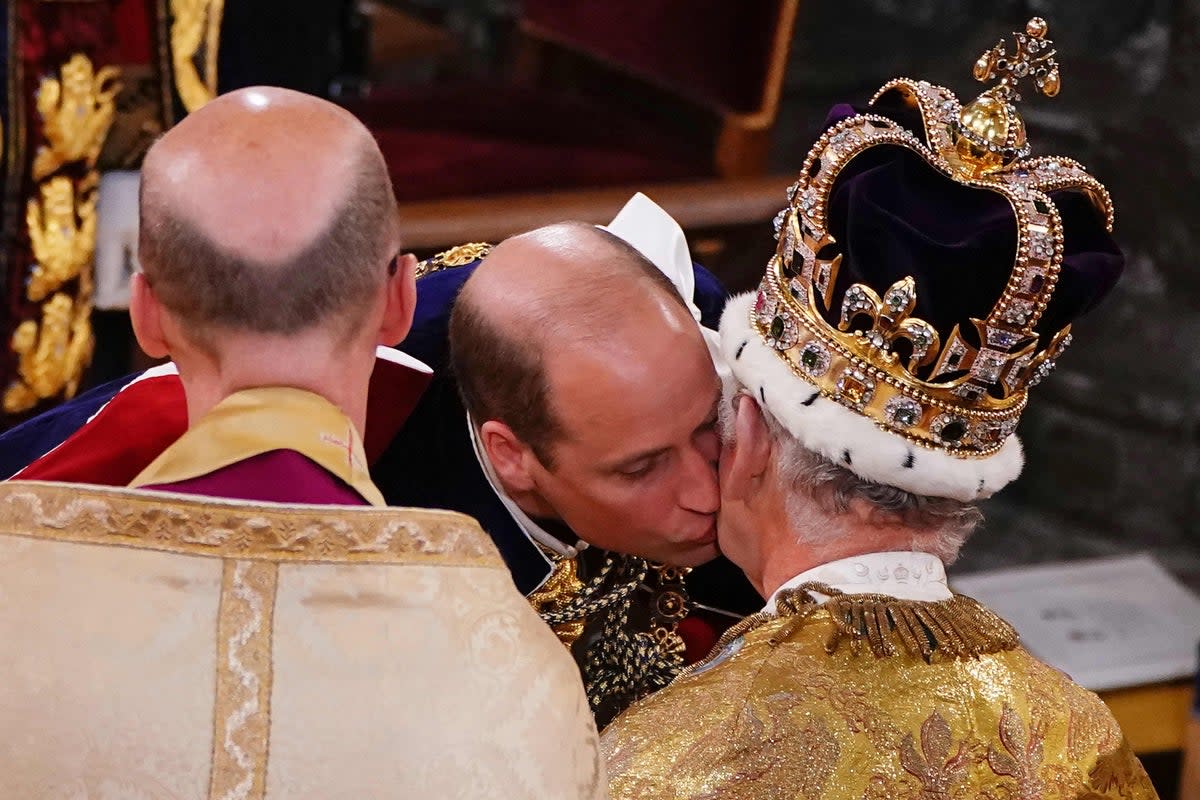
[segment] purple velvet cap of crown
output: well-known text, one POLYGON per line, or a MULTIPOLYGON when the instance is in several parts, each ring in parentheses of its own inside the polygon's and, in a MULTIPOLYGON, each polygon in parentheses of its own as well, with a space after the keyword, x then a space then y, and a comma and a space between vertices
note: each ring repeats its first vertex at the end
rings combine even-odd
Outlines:
MULTIPOLYGON (((882 145, 855 157, 839 174, 830 196, 828 226, 843 257, 831 308, 823 310, 826 321, 836 326, 842 295, 852 283, 863 283, 880 291, 910 274, 917 284, 917 306, 913 315, 932 323, 944 341, 957 323, 967 327, 969 318, 985 318, 1004 289, 1014 266, 1018 228, 1012 207, 1000 193, 965 185, 937 171, 908 149, 882 145)), ((1039 350, 1058 331, 1091 309, 1110 291, 1123 271, 1125 258, 1106 228, 1103 214, 1080 192, 1060 191, 1050 195, 1063 218, 1064 254, 1058 285, 1036 329, 1040 335, 1039 350)), ((925 139, 919 112, 886 94, 874 105, 860 110, 848 104, 835 104, 826 118, 827 127, 861 112, 886 116, 925 139)))

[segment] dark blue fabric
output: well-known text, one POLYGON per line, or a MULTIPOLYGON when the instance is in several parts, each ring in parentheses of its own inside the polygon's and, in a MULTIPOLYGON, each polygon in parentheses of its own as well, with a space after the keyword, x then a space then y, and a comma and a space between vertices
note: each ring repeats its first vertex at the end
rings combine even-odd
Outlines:
POLYGON ((55 407, 7 431, 0 435, 0 478, 7 479, 65 441, 121 389, 137 376, 130 375, 96 387, 68 402, 55 407))

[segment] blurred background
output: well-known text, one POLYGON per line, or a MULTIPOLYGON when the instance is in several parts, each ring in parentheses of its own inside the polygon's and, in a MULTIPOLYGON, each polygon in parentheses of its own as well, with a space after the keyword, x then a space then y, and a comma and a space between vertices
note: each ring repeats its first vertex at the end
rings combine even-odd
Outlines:
POLYGON ((954 572, 1147 551, 1194 591, 1200 591, 1200 405, 1200 201, 1191 181, 1200 177, 1200 7, 1196 0, 840 0, 834 3, 787 0, 576 0, 306 0, 63 0, 54 3, 8 0, 5 50, 3 247, 0 270, 7 298, 1 323, 4 428, 84 388, 144 364, 129 335, 122 285, 136 262, 136 166, 152 137, 217 92, 264 82, 334 97, 374 128, 393 172, 410 246, 423 257, 468 241, 489 241, 563 217, 606 222, 635 189, 648 192, 684 224, 695 256, 736 292, 753 287, 774 247, 770 222, 832 103, 865 103, 886 80, 903 75, 949 86, 965 101, 980 91, 969 70, 980 53, 1036 14, 1048 20, 1064 79, 1060 96, 1022 106, 1035 153, 1075 157, 1108 186, 1116 204, 1116 235, 1128 256, 1127 272, 1112 297, 1075 327, 1076 346, 1034 395, 1020 427, 1029 463, 1021 479, 986 506, 987 528, 968 544, 954 572), (90 118, 104 117, 89 135, 104 146, 73 148, 54 124, 55 106, 39 103, 48 75, 75 89, 90 118), (62 267, 32 293, 30 276, 49 257, 62 267), (80 241, 98 221, 95 270, 80 241), (39 147, 58 154, 38 167, 39 147))

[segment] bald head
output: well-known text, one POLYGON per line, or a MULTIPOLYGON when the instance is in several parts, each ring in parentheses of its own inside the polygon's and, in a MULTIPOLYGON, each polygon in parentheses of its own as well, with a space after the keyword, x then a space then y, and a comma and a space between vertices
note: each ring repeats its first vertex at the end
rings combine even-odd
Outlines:
POLYGON ((394 198, 385 163, 369 131, 348 112, 321 99, 280 88, 255 87, 220 96, 193 113, 159 139, 145 157, 142 173, 139 259, 155 293, 165 306, 199 330, 212 326, 276 333, 291 333, 334 316, 346 316, 385 281, 387 261, 399 246, 394 198))
POLYGON ((601 337, 610 341, 613 326, 632 318, 629 313, 618 313, 632 305, 658 309, 658 314, 689 314, 671 282, 651 263, 627 242, 595 226, 579 223, 561 223, 540 228, 507 240, 495 247, 466 285, 459 303, 477 304, 496 326, 545 338, 548 324, 571 343, 601 337), (578 324, 584 320, 597 323, 593 325, 578 324))
POLYGON ((550 463, 549 445, 562 431, 551 393, 554 361, 604 352, 618 362, 635 358, 646 337, 672 335, 702 343, 694 320, 672 283, 636 249, 610 233, 582 223, 563 223, 538 229, 503 242, 494 249, 465 284, 454 306, 450 328, 452 361, 465 404, 478 423, 491 418, 502 421, 536 451, 543 462, 550 463))

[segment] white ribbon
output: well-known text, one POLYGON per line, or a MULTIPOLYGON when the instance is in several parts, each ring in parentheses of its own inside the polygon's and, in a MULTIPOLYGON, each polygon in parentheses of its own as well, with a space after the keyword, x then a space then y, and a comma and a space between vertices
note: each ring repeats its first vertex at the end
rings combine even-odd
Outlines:
POLYGON ((674 285, 697 323, 708 348, 716 370, 723 382, 732 375, 720 352, 718 332, 701 324, 701 313, 694 301, 695 273, 685 234, 677 221, 646 195, 639 192, 634 195, 617 214, 608 226, 599 226, 630 244, 656 266, 674 285))

